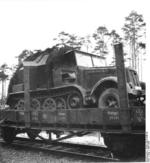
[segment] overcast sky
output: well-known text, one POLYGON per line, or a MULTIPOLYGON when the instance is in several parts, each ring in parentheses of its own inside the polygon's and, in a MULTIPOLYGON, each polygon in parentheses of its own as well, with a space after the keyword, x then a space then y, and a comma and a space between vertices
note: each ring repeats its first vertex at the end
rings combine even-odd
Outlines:
POLYGON ((139 14, 143 14, 144 18, 146 17, 146 0, 82 0, 0 0, 0 57, 0 65, 4 63, 12 64, 16 62, 15 56, 19 55, 24 49, 34 50, 37 49, 44 49, 51 46, 51 42, 54 37, 56 37, 59 32, 64 31, 82 36, 93 33, 98 26, 105 25, 109 29, 116 29, 120 34, 122 25, 124 24, 124 18, 133 10, 137 11, 139 14))

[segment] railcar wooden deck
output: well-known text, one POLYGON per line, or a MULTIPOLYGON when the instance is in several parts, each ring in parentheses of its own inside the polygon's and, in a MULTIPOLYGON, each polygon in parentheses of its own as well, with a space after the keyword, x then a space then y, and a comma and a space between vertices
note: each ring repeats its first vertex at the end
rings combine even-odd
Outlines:
POLYGON ((72 109, 61 110, 39 111, 27 111, 29 112, 22 110, 11 110, 11 108, 5 110, 1 110, 0 113, 0 121, 2 126, 7 126, 7 125, 11 126, 11 125, 18 128, 23 128, 27 127, 26 125, 27 123, 29 128, 38 128, 43 129, 50 128, 57 129, 66 128, 66 130, 79 129, 79 130, 83 129, 92 130, 98 130, 108 132, 131 132, 140 133, 145 132, 145 108, 143 107, 134 107, 123 110, 119 108, 110 108, 104 109, 94 108, 72 109), (126 116, 127 119, 128 117, 128 123, 124 122, 124 119, 120 118, 124 116, 126 116), (122 124, 128 128, 128 130, 124 131, 122 127, 122 124), (29 120, 31 121, 26 121, 26 116, 30 116, 29 120))

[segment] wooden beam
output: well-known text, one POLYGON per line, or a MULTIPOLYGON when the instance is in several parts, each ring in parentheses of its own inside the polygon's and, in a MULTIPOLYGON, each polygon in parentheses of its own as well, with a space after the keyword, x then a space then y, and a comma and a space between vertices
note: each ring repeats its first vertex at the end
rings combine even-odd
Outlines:
POLYGON ((116 61, 117 74, 118 82, 118 87, 120 103, 120 110, 121 108, 120 115, 120 120, 122 127, 122 128, 125 132, 130 130, 130 118, 129 105, 127 89, 126 82, 127 84, 126 77, 126 73, 124 63, 123 49, 123 45, 120 43, 115 45, 114 46, 116 61))
POLYGON ((26 127, 30 127, 30 105, 31 107, 30 102, 30 91, 29 93, 30 87, 30 67, 26 66, 24 66, 24 94, 25 108, 25 125, 26 127))

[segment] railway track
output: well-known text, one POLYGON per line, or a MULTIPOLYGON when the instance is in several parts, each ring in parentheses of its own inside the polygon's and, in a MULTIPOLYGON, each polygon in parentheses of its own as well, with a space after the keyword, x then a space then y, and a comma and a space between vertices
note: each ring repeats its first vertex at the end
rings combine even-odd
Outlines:
MULTIPOLYGON (((119 161, 119 159, 118 158, 114 158, 113 155, 107 148, 103 147, 94 146, 88 145, 75 144, 62 142, 49 142, 42 140, 33 140, 26 138, 16 138, 12 144, 10 146, 22 148, 27 148, 33 150, 43 151, 49 153, 57 153, 64 154, 67 156, 72 156, 81 157, 84 159, 89 159, 93 160, 115 162, 119 161)), ((0 138, 0 143, 3 144, 5 144, 5 142, 1 139, 0 138)))

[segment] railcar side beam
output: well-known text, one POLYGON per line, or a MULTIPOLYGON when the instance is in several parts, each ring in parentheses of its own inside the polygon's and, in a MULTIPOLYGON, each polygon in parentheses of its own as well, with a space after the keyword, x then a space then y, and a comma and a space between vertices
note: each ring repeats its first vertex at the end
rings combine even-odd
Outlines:
MULTIPOLYGON (((130 113, 129 114, 130 120, 130 125, 132 129, 131 133, 132 132, 145 132, 145 111, 144 107, 131 107, 133 108, 129 108, 129 110, 125 110, 118 108, 98 109, 100 108, 88 108, 61 110, 61 112, 56 110, 50 111, 29 111, 30 123, 31 128, 35 128, 44 130, 45 129, 61 130, 61 128, 72 130, 76 128, 78 130, 82 129, 82 131, 85 130, 91 130, 107 132, 115 132, 124 133, 124 130, 122 128, 122 116, 127 114, 126 112, 130 113)), ((0 125, 12 125, 18 128, 26 128, 26 111, 15 111, 11 109, 7 110, 5 110, 5 117, 7 117, 7 119, 0 125)), ((0 120, 4 119, 3 118, 2 116, 0 120)))

